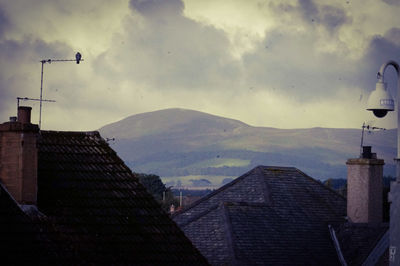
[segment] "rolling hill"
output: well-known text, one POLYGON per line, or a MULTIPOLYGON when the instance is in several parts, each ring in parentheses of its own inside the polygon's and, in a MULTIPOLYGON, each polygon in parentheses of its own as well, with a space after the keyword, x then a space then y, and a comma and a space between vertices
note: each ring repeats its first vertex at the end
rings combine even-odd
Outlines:
MULTIPOLYGON (((168 109, 134 115, 117 122, 105 126, 99 129, 102 137, 115 138, 110 144, 127 164, 136 172, 150 173, 159 175, 167 185, 176 185, 180 183, 187 185, 192 185, 200 183, 192 180, 206 179, 212 182, 213 186, 218 186, 226 179, 237 177, 254 167, 260 165, 294 166, 316 179, 325 180, 329 178, 346 178, 346 159, 358 157, 360 148, 361 129, 312 128, 302 129, 281 129, 266 127, 253 127, 237 120, 225 118, 191 110, 181 109, 168 109)), ((394 175, 394 168, 393 159, 396 153, 396 129, 365 134, 364 145, 372 146, 372 150, 377 153, 379 158, 385 159, 384 175, 394 175)))

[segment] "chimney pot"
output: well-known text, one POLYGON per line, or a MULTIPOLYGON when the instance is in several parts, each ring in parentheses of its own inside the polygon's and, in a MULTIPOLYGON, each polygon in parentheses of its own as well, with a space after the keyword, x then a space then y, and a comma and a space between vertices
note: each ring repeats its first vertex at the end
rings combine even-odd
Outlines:
POLYGON ((31 109, 33 108, 26 106, 20 106, 18 109, 18 122, 21 122, 23 124, 30 124, 31 122, 31 109))
POLYGON ((372 157, 371 150, 371 146, 365 146, 361 147, 363 148, 362 158, 369 159, 373 158, 372 157))
POLYGON ((10 122, 17 122, 17 117, 15 116, 11 116, 10 118, 10 122))

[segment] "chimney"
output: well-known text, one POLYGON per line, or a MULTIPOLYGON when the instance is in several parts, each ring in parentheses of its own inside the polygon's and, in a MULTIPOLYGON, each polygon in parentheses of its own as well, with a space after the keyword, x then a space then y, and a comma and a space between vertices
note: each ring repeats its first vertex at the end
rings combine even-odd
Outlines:
POLYGON ((17 121, 23 124, 31 124, 31 107, 21 106, 18 109, 18 114, 17 121))
POLYGON ((377 158, 375 153, 371 153, 371 147, 368 146, 363 147, 363 152, 361 158, 354 159, 350 159, 346 162, 347 166, 347 215, 352 223, 382 223, 382 190, 383 170, 384 160, 377 158))
POLYGON ((38 159, 37 140, 39 129, 37 125, 31 124, 30 118, 31 116, 31 107, 20 106, 18 109, 18 118, 11 117, 10 121, 0 124, 0 182, 6 187, 8 191, 19 204, 36 204, 37 200, 37 163, 38 159))

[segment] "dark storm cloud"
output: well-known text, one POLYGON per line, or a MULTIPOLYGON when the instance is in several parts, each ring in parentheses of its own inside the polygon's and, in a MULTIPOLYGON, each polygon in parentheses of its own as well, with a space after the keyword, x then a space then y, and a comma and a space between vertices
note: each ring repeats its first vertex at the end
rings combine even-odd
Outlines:
POLYGON ((63 43, 47 43, 41 40, 33 40, 29 38, 25 38, 23 41, 10 40, 0 41, 0 50, 3 51, 0 55, 0 62, 2 62, 2 70, 0 73, 0 113, 10 110, 11 106, 16 105, 16 97, 25 97, 36 98, 39 96, 40 80, 40 60, 50 58, 64 58, 68 53, 71 54, 71 49, 63 43))
POLYGON ((2 38, 5 32, 10 26, 10 22, 6 14, 6 13, 2 7, 0 5, 0 39, 2 38))
MULTIPOLYGON (((371 39, 367 49, 361 57, 355 60, 345 56, 341 53, 326 53, 322 52, 316 53, 318 46, 314 33, 310 31, 306 33, 289 33, 283 34, 279 31, 269 32, 264 42, 267 46, 260 46, 254 53, 250 53, 244 56, 243 61, 249 79, 255 87, 265 87, 270 88, 302 102, 310 102, 329 97, 334 97, 340 87, 361 88, 360 93, 366 95, 374 88, 376 81, 376 74, 382 64, 389 60, 400 61, 400 29, 392 28, 383 36, 376 36, 371 39)), ((388 73, 388 82, 395 83, 392 73, 388 73)))
POLYGON ((321 9, 320 15, 321 19, 321 23, 331 32, 337 30, 341 26, 346 23, 350 22, 351 20, 346 14, 344 10, 342 9, 330 6, 323 6, 321 9))
POLYGON ((0 41, 0 50, 3 51, 0 55, 0 60, 2 63, 2 70, 0 73, 0 113, 2 113, 16 103, 16 97, 21 96, 25 96, 25 94, 27 87, 26 87, 29 83, 29 78, 28 73, 19 73, 14 70, 18 68, 21 72, 26 64, 25 59, 29 56, 29 52, 27 50, 27 45, 24 43, 12 40, 0 41))
MULTIPOLYGON (((66 56, 71 54, 71 48, 63 42, 54 42, 48 43, 42 40, 27 37, 20 41, 14 40, 6 40, 0 42, 0 46, 2 53, 0 53, 1 61, 5 62, 11 67, 2 69, 4 73, 12 72, 7 70, 12 69, 11 65, 17 67, 13 70, 18 69, 17 65, 23 68, 24 64, 28 65, 35 64, 40 65, 40 60, 49 58, 56 59, 65 58, 66 56)), ((18 72, 14 73, 18 75, 18 72)))
POLYGON ((319 22, 319 12, 318 8, 315 3, 311 0, 299 0, 300 10, 301 13, 303 18, 305 21, 314 22, 319 22))
POLYGON ((189 90, 222 88, 230 85, 234 80, 240 76, 239 63, 234 60, 227 49, 230 45, 225 33, 210 26, 203 25, 183 16, 181 12, 183 5, 180 1, 136 1, 131 1, 131 6, 142 15, 143 20, 137 21, 137 17, 133 16, 126 21, 123 35, 114 36, 114 43, 119 44, 115 48, 104 53, 97 58, 99 63, 95 64, 98 72, 106 74, 111 71, 116 79, 120 81, 129 78, 130 82, 134 81, 139 84, 145 84, 150 87, 159 90, 166 90, 185 89, 189 90), (115 59, 120 67, 116 68, 111 64, 115 59), (122 53, 127 50, 131 51, 128 53, 122 53))
MULTIPOLYGON (((4 12, 0 11, 0 60, 2 67, 0 75, 0 111, 5 121, 15 110, 15 96, 38 97, 40 84, 40 60, 48 58, 70 58, 79 49, 86 59, 81 65, 56 63, 45 66, 45 98, 58 100, 56 104, 45 104, 58 112, 47 112, 48 118, 53 117, 53 122, 68 130, 77 123, 100 126, 108 119, 115 119, 139 112, 172 107, 181 107, 234 115, 247 121, 291 126, 297 114, 301 108, 316 108, 311 112, 321 114, 320 118, 307 117, 311 125, 326 124, 323 103, 342 103, 336 100, 348 97, 351 108, 354 96, 350 99, 346 90, 372 90, 379 66, 394 53, 398 54, 400 29, 394 28, 382 36, 370 37, 380 30, 395 26, 370 27, 379 17, 374 15, 389 7, 386 3, 370 0, 368 8, 363 9, 360 2, 347 5, 345 0, 329 1, 304 0, 268 1, 256 7, 255 1, 206 1, 156 0, 86 1, 70 0, 74 3, 59 0, 21 1, 0 1, 4 12), (59 119, 60 115, 71 120, 67 126, 59 119), (281 107, 288 114, 275 114, 277 107, 281 107), (2 41, 1 34, 9 40, 2 41)), ((384 21, 395 25, 396 17, 384 21)), ((342 116, 338 116, 336 126, 341 123, 342 116)), ((354 100, 359 105, 360 94, 354 100)))
POLYGON ((400 1, 396 0, 381 0, 384 2, 390 5, 400 6, 400 1))
POLYGON ((398 60, 400 57, 400 43, 398 37, 399 37, 400 29, 398 28, 393 28, 388 31, 382 36, 378 35, 373 38, 369 44, 368 55, 371 61, 371 63, 376 62, 380 60, 390 60, 388 59, 398 60))
POLYGON ((130 0, 130 7, 134 9, 140 13, 146 16, 152 16, 159 15, 163 16, 170 15, 178 15, 182 13, 184 6, 183 2, 180 0, 130 0))
MULTIPOLYGON (((362 73, 360 70, 361 80, 365 81, 363 85, 371 90, 374 89, 374 86, 370 84, 375 84, 376 80, 376 74, 379 70, 380 66, 384 63, 390 60, 393 60, 400 63, 400 28, 393 28, 388 31, 382 36, 378 35, 373 38, 370 42, 364 60, 358 65, 365 70, 362 73)), ((387 75, 385 71, 385 80, 392 86, 397 82, 393 71, 388 71, 387 75)))
POLYGON ((340 8, 328 5, 324 5, 320 6, 320 7, 311 0, 299 0, 300 10, 301 15, 304 21, 311 25, 316 25, 320 24, 324 26, 328 31, 332 33, 346 23, 351 22, 351 18, 349 18, 344 10, 340 8))
POLYGON ((385 34, 385 38, 391 42, 396 45, 400 45, 400 28, 392 28, 385 34))
POLYGON ((337 93, 337 88, 339 88, 353 79, 352 75, 356 72, 351 61, 336 54, 330 53, 316 53, 317 45, 313 31, 297 33, 281 34, 279 30, 269 33, 266 37, 267 47, 261 46, 254 53, 248 54, 243 58, 244 64, 249 80, 255 83, 255 86, 264 87, 275 90, 290 97, 303 102, 310 102, 315 101, 321 98, 332 96, 337 93))

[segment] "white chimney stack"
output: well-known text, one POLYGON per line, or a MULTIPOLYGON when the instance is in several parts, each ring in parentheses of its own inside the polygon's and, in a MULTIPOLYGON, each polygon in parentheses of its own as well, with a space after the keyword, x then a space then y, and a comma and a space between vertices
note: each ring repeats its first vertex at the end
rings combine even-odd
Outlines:
POLYGON ((347 176, 347 215, 352 223, 382 223, 382 190, 383 170, 384 160, 376 158, 376 154, 371 153, 371 146, 367 146, 363 148, 363 153, 361 158, 354 159, 350 159, 346 162, 348 171, 347 176))

